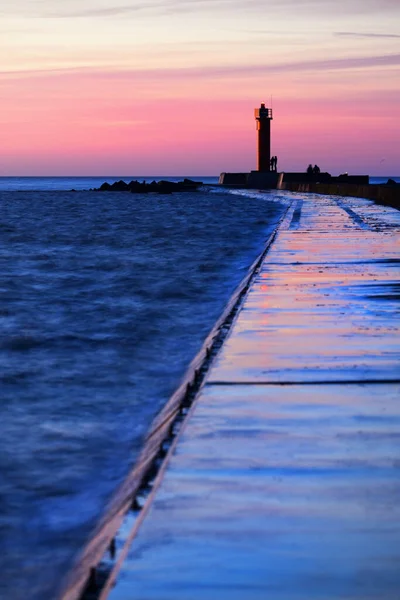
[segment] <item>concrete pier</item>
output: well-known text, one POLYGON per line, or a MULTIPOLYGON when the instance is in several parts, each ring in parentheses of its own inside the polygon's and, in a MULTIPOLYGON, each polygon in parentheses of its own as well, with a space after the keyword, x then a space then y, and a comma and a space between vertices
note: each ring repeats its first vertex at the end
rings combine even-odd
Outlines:
POLYGON ((258 600, 398 599, 400 586, 400 295, 399 284, 400 212, 355 198, 314 197, 310 195, 293 195, 288 213, 247 294, 231 330, 205 380, 166 468, 155 484, 148 510, 126 557, 120 557, 101 597, 113 600, 258 600))

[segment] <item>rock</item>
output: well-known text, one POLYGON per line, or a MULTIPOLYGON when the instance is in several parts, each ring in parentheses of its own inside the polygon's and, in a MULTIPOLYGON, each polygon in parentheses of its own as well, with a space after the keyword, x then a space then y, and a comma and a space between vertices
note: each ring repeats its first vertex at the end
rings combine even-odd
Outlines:
POLYGON ((185 178, 182 183, 183 184, 183 188, 188 189, 196 189, 204 184, 201 182, 196 182, 192 180, 185 178))
POLYGON ((136 180, 132 181, 128 184, 128 188, 131 193, 147 193, 147 190, 145 182, 141 183, 140 182, 136 180))
POLYGON ((179 187, 176 183, 163 180, 162 180, 157 183, 157 193, 162 194, 170 194, 175 191, 178 191, 179 187))
POLYGON ((113 191, 128 191, 128 185, 122 180, 121 180, 112 184, 110 188, 112 192, 113 191))
POLYGON ((396 181, 390 178, 389 178, 386 184, 386 185, 395 186, 399 185, 396 181))

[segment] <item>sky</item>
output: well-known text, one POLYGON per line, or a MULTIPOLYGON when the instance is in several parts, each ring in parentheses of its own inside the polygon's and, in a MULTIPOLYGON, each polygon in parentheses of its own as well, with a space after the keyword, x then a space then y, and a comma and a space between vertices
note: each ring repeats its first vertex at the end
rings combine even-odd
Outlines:
POLYGON ((222 171, 248 171, 256 168, 256 137, 254 110, 262 101, 273 108, 272 153, 278 156, 278 171, 304 171, 310 162, 334 174, 344 173, 383 175, 400 175, 400 0, 0 0, 0 175, 217 175, 222 171))

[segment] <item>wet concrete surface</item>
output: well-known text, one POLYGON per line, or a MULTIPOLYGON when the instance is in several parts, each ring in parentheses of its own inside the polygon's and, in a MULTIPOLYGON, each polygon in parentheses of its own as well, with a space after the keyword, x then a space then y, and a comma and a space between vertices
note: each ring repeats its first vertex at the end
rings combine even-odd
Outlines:
POLYGON ((112 600, 185 600, 346 599, 398 599, 400 586, 400 327, 399 278, 400 212, 361 200, 295 196, 289 213, 208 376, 152 504, 124 562, 116 584, 108 597, 112 600))

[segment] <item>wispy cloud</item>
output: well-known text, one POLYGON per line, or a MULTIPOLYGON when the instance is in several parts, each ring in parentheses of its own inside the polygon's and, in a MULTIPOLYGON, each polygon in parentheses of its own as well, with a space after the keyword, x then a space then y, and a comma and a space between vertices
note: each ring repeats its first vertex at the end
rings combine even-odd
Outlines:
MULTIPOLYGON (((56 3, 52 0, 14 0, 13 5, 0 6, 0 14, 28 14, 44 18, 80 18, 91 17, 95 18, 110 17, 122 17, 130 14, 147 13, 160 15, 184 12, 205 11, 224 8, 228 11, 239 8, 241 9, 241 3, 234 0, 133 0, 126 4, 116 4, 114 0, 109 0, 101 6, 91 0, 71 0, 67 3, 56 3)), ((263 6, 263 0, 247 0, 246 9, 263 6)))
MULTIPOLYGON (((86 16, 95 17, 124 15, 144 11, 171 14, 185 12, 207 12, 224 10, 228 16, 231 11, 238 11, 242 12, 257 11, 260 15, 264 15, 268 12, 284 12, 291 10, 313 14, 337 11, 337 0, 268 0, 268 3, 264 0, 226 0, 163 0, 146 2, 142 0, 134 0, 129 5, 113 6, 106 8, 93 7, 69 13, 60 11, 60 16, 86 16)), ((389 11, 400 12, 399 0, 347 0, 346 8, 347 14, 354 14, 389 11)))
MULTIPOLYGON (((122 5, 112 5, 105 7, 101 7, 89 5, 86 7, 80 3, 76 10, 61 4, 55 11, 53 5, 44 12, 41 16, 63 18, 96 17, 100 18, 105 17, 122 17, 131 14, 147 13, 161 15, 171 15, 180 13, 197 12, 208 12, 219 10, 226 10, 227 14, 233 11, 265 10, 265 4, 264 0, 246 0, 246 6, 236 0, 149 0, 148 2, 141 0, 133 0, 130 4, 122 5)), ((294 0, 286 0, 291 2, 294 0)))
MULTIPOLYGON (((289 10, 314 15, 337 11, 337 0, 267 0, 223 0, 148 0, 132 0, 127 3, 118 4, 115 0, 108 0, 101 6, 92 0, 71 0, 67 3, 59 2, 52 0, 15 0, 0 7, 0 14, 34 15, 40 17, 74 18, 81 17, 116 17, 143 12, 162 14, 170 14, 184 12, 200 12, 225 11, 228 16, 232 11, 245 13, 257 11, 261 15, 276 12, 285 13, 289 10)), ((347 0, 346 7, 347 14, 360 14, 391 11, 398 13, 400 9, 399 0, 347 0)))
POLYGON ((162 12, 166 6, 165 0, 161 0, 157 2, 145 2, 126 5, 102 7, 90 7, 74 10, 69 9, 65 10, 53 11, 51 10, 44 15, 48 17, 67 18, 92 17, 102 17, 123 16, 143 12, 160 11, 162 12))
POLYGON ((365 68, 386 67, 400 66, 400 52, 399 54, 379 55, 375 56, 290 62, 264 65, 260 64, 236 65, 224 65, 197 67, 145 69, 107 69, 87 67, 81 67, 61 69, 51 69, 11 71, 0 71, 0 79, 4 79, 49 76, 55 77, 60 76, 78 75, 90 78, 125 79, 153 80, 160 79, 187 78, 205 79, 230 77, 262 76, 275 73, 346 70, 365 68))
POLYGON ((335 32, 334 35, 339 37, 354 38, 371 38, 398 39, 400 38, 400 34, 386 33, 359 32, 335 32))

